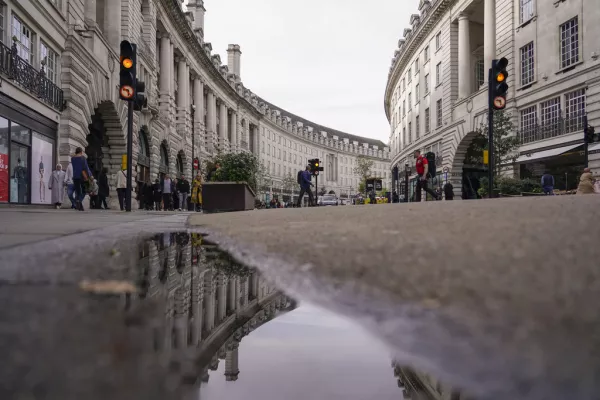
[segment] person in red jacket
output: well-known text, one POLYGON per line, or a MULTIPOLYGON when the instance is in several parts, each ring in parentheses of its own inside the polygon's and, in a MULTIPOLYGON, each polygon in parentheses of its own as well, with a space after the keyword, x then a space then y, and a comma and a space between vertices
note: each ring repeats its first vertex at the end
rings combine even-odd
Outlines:
POLYGON ((428 178, 428 161, 426 157, 421 154, 420 150, 415 150, 414 155, 416 159, 416 171, 418 175, 416 188, 415 199, 416 203, 421 201, 421 191, 424 190, 432 196, 435 200, 440 200, 439 196, 432 189, 428 188, 427 184, 428 178))

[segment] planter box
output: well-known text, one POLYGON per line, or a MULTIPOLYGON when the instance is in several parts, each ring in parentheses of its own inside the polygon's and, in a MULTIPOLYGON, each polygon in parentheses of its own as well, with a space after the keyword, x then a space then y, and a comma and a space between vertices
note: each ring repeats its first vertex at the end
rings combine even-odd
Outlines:
POLYGON ((203 184, 202 188, 203 206, 203 211, 209 213, 251 210, 255 208, 255 194, 251 188, 244 182, 208 182, 203 184))

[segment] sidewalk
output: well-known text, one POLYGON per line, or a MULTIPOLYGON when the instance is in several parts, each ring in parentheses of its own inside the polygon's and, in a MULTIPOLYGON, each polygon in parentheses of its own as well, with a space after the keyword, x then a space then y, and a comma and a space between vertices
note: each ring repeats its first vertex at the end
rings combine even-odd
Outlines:
POLYGON ((187 215, 191 213, 163 212, 139 211, 129 212, 123 212, 116 210, 87 210, 83 212, 79 212, 69 209, 63 209, 59 210, 39 208, 0 208, 0 249, 8 248, 29 243, 34 243, 59 237, 108 227, 125 223, 150 219, 161 218, 180 214, 187 215))

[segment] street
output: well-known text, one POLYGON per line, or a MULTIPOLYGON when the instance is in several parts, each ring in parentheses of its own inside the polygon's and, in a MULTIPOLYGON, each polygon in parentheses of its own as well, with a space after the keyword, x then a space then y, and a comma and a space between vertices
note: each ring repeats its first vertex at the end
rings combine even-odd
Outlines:
MULTIPOLYGON (((152 316, 169 302, 172 284, 179 258, 183 257, 181 288, 189 286, 184 280, 208 279, 211 247, 203 244, 209 253, 198 253, 177 235, 165 242, 164 234, 189 230, 208 235, 206 239, 234 257, 241 266, 258 269, 264 281, 251 290, 238 283, 238 297, 263 295, 266 303, 273 289, 262 292, 261 285, 271 285, 292 298, 320 306, 351 319, 390 346, 394 358, 433 375, 480 398, 564 399, 594 399, 600 384, 594 377, 600 372, 598 354, 600 321, 596 306, 600 297, 600 277, 596 267, 600 259, 599 196, 554 197, 355 206, 268 210, 215 214, 108 213, 1 209, 3 228, 0 238, 0 280, 3 284, 3 302, 11 311, 0 319, 0 338, 5 356, 0 379, 14 381, 9 393, 26 394, 33 382, 63 394, 67 388, 48 381, 57 377, 32 357, 30 342, 48 361, 48 368, 71 370, 81 368, 100 373, 106 367, 93 361, 105 356, 104 341, 125 340, 116 345, 126 371, 144 360, 147 377, 160 376, 160 370, 143 343, 134 346, 127 338, 133 330, 150 342, 145 329, 158 323, 152 316), (147 275, 150 300, 122 315, 139 313, 141 325, 124 330, 117 301, 99 302, 77 291, 98 287, 93 282, 138 282, 138 265, 150 265, 147 275), (165 291, 160 290, 162 250, 174 248, 163 256, 175 263, 165 276, 165 291), (138 246, 136 237, 156 233, 157 251, 138 246), (12 371, 17 367, 35 369, 35 381, 17 379, 12 371), (149 257, 149 264, 140 264, 139 257, 149 257), (61 351, 70 364, 61 365, 61 351), (65 334, 71 341, 59 340, 65 334)), ((142 375, 130 381, 111 382, 107 393, 123 399, 130 390, 158 399, 165 388, 162 381, 137 391, 146 381, 142 375)), ((215 314, 215 326, 201 324, 209 336, 201 351, 212 351, 229 314, 219 297, 228 298, 224 291, 206 291, 214 294, 215 314)), ((84 384, 105 382, 90 375, 70 383, 89 399, 106 398, 92 395, 84 384)), ((241 305, 236 318, 247 319, 250 311, 241 305)), ((193 337, 166 340, 171 343, 189 342, 193 337)), ((241 271, 240 282, 248 282, 241 271)))

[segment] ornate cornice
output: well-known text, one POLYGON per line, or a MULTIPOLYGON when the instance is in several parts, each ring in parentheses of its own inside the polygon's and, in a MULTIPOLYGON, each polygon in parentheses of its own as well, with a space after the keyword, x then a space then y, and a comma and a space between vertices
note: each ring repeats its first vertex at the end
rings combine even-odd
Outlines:
POLYGON ((431 10, 417 29, 405 42, 388 78, 385 91, 384 105, 386 116, 389 122, 391 117, 389 112, 390 100, 393 94, 394 89, 400 77, 401 73, 404 69, 425 37, 431 33, 433 28, 437 25, 443 15, 457 0, 438 0, 431 10))

